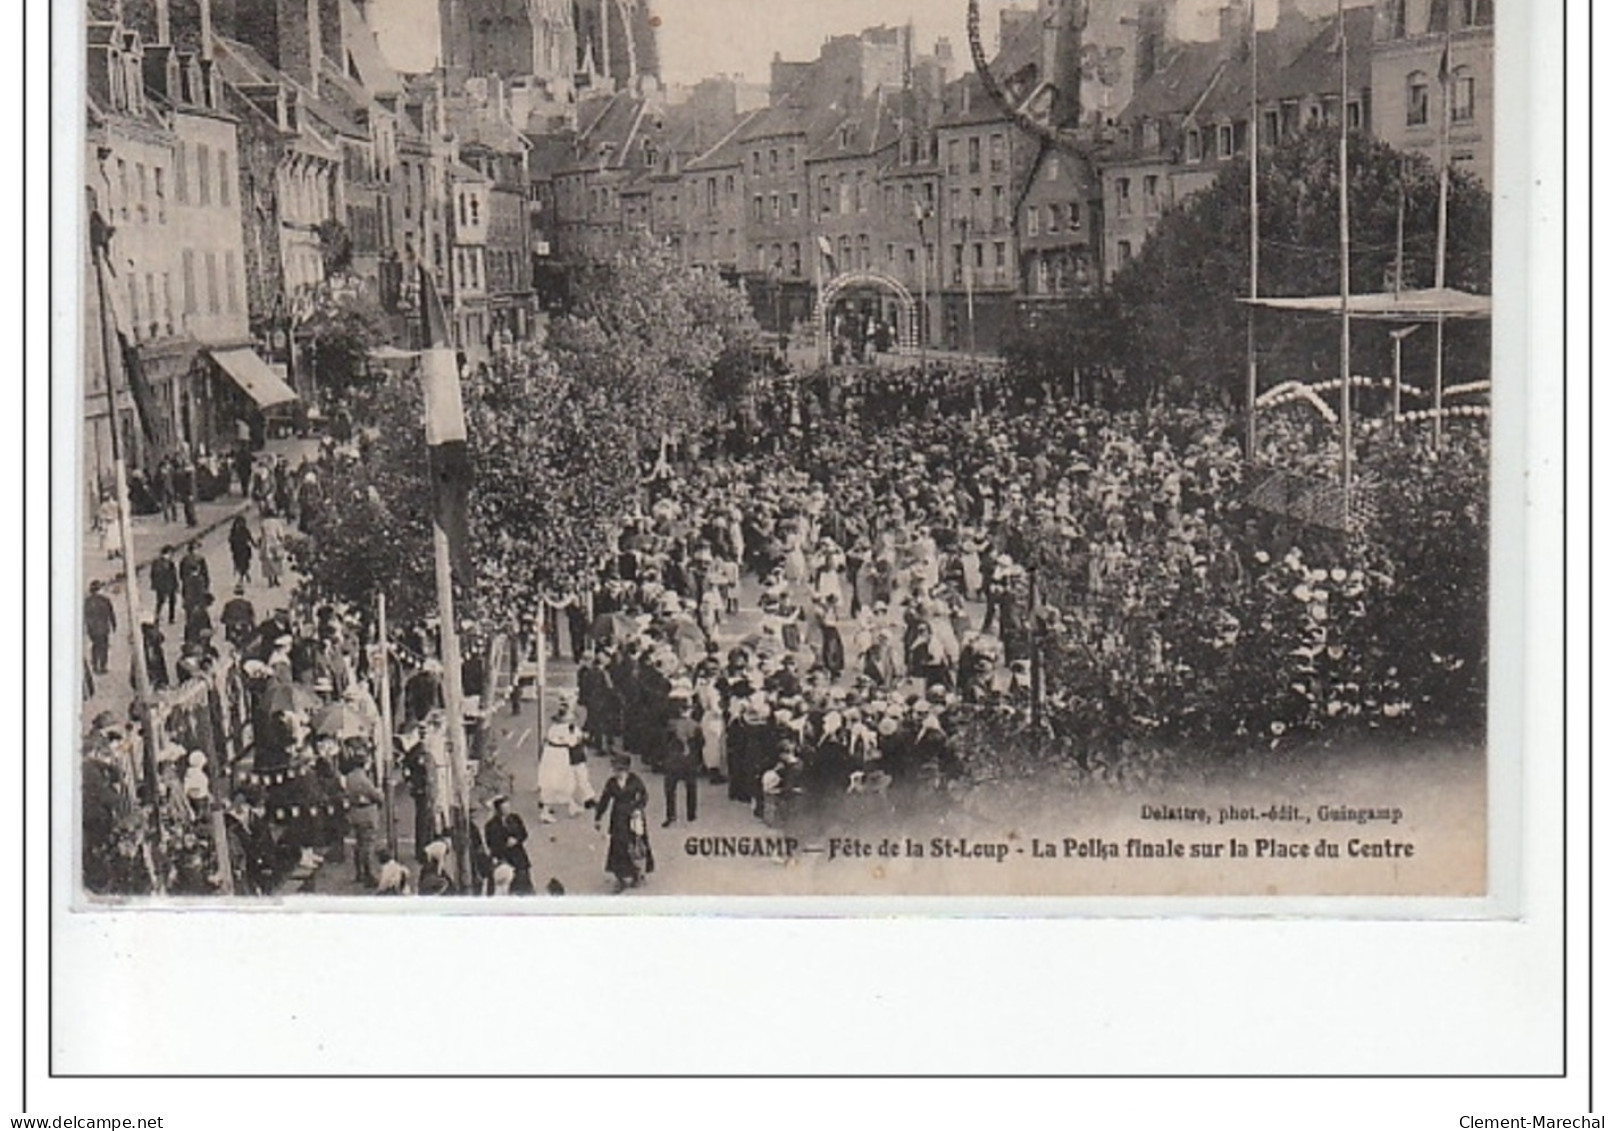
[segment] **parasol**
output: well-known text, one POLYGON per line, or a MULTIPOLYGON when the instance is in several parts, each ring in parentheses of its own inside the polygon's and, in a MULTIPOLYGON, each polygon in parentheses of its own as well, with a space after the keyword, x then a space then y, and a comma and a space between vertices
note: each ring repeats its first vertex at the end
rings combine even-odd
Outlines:
POLYGON ((265 706, 272 712, 294 712, 317 709, 322 705, 322 700, 313 691, 301 684, 282 681, 277 681, 269 685, 265 692, 265 706))
POLYGON ((641 629, 638 622, 633 618, 621 613, 608 613, 596 618, 590 630, 590 636, 597 642, 622 640, 637 635, 641 629))
POLYGON ((316 735, 334 737, 339 739, 372 737, 374 725, 361 710, 349 703, 339 702, 321 709, 313 716, 311 728, 316 735))
POLYGON ((705 635, 697 624, 688 618, 682 616, 671 621, 669 627, 669 636, 681 662, 686 665, 693 665, 700 662, 707 654, 707 641, 705 635))

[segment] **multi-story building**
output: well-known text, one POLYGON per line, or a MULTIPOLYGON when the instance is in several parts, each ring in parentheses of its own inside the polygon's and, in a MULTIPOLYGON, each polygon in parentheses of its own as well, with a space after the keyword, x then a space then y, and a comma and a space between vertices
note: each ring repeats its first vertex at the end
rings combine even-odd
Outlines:
POLYGON ((567 298, 567 274, 558 257, 559 235, 556 175, 571 163, 575 150, 576 138, 570 130, 562 133, 527 133, 529 184, 528 195, 529 243, 532 259, 531 270, 537 308, 546 311, 563 307, 567 298))
POLYGON ((172 203, 175 138, 146 94, 142 75, 144 46, 138 33, 110 20, 87 24, 86 114, 86 211, 95 210, 117 230, 109 251, 113 271, 98 279, 87 243, 85 248, 84 391, 85 441, 88 465, 101 489, 110 488, 115 441, 132 467, 146 466, 179 437, 175 410, 195 346, 184 330, 172 203), (160 410, 154 424, 156 449, 148 446, 109 326, 113 311, 121 308, 137 346, 137 355, 160 410), (116 408, 108 402, 109 388, 118 391, 116 408))
POLYGON ((527 340, 532 330, 533 299, 527 141, 507 123, 497 119, 479 121, 461 140, 460 161, 480 171, 488 180, 486 239, 484 247, 489 318, 487 344, 498 345, 527 340))
POLYGON ((1050 149, 1043 151, 1029 171, 1023 192, 1018 194, 1016 227, 1019 249, 1019 289, 1026 309, 1088 292, 1099 283, 1099 253, 1103 215, 1100 177, 1091 159, 1076 153, 1050 149))
POLYGON ((97 480, 110 469, 112 428, 131 466, 144 466, 161 452, 185 445, 194 451, 234 445, 244 429, 261 434, 261 411, 288 398, 286 389, 250 346, 236 120, 225 111, 222 90, 213 62, 205 54, 175 49, 167 10, 158 10, 149 27, 155 43, 121 23, 115 7, 112 20, 91 22, 87 29, 87 204, 114 228, 107 269, 98 279, 92 271, 86 290, 86 443, 97 480), (131 359, 151 391, 147 429, 139 429, 131 389, 108 322, 119 311, 131 359), (115 407, 108 402, 109 364, 114 386, 122 391, 115 407))
POLYGON ((1433 162, 1439 159, 1442 113, 1450 118, 1447 143, 1452 166, 1475 176, 1490 189, 1493 177, 1494 13, 1492 0, 1378 0, 1374 25, 1372 68, 1375 136, 1397 147, 1422 154, 1433 162))
POLYGON ((304 399, 313 401, 315 376, 307 365, 298 365, 297 328, 312 309, 316 292, 327 277, 327 257, 341 231, 331 225, 342 220, 344 157, 342 134, 333 121, 341 120, 351 141, 364 137, 363 129, 272 65, 252 46, 219 34, 214 41, 217 61, 225 84, 227 106, 240 118, 242 139, 241 188, 251 206, 244 219, 248 259, 255 271, 248 284, 250 317, 254 330, 276 361, 287 366, 293 385, 304 399))
MULTIPOLYGON (((808 172, 815 222, 815 240, 829 244, 835 273, 876 273, 896 278, 905 257, 899 255, 899 244, 906 246, 919 235, 914 213, 901 211, 898 184, 886 178, 888 170, 897 165, 903 125, 896 108, 879 92, 852 113, 834 116, 808 153, 808 172)), ((849 318, 865 334, 871 323, 898 328, 891 341, 905 342, 907 331, 896 295, 881 285, 861 287, 846 296, 832 316, 841 316, 843 333, 849 318)))
POLYGON ((653 230, 666 238, 685 264, 710 267, 737 278, 742 259, 741 233, 749 230, 745 186, 745 164, 751 125, 766 111, 759 110, 741 120, 732 130, 709 149, 686 162, 677 174, 657 176, 652 195, 653 230))
POLYGON ((456 346, 472 364, 485 359, 491 325, 487 257, 493 178, 479 169, 458 161, 449 169, 450 257, 450 294, 445 296, 456 346))
POLYGON ((636 179, 640 169, 655 168, 658 157, 653 134, 657 117, 648 99, 628 93, 589 98, 579 106, 579 131, 572 159, 555 174, 557 258, 566 265, 608 259, 622 232, 620 193, 626 182, 636 179))
MULTIPOLYGON (((1248 14, 1226 7, 1217 41, 1151 45, 1140 54, 1159 62, 1159 70, 1140 76, 1133 100, 1119 118, 1114 143, 1103 155, 1103 270, 1107 280, 1136 255, 1165 212, 1211 184, 1226 166, 1248 161, 1252 134, 1248 14)), ((1332 17, 1306 17, 1293 2, 1285 2, 1276 25, 1257 34, 1257 137, 1261 146, 1273 146, 1311 127, 1339 122, 1341 85, 1338 21, 1332 17)), ((1359 7, 1346 9, 1347 97, 1345 112, 1351 128, 1370 130, 1375 114, 1371 77, 1372 9, 1359 7)))
POLYGON ((434 77, 411 79, 400 98, 396 110, 398 161, 391 177, 396 286, 383 287, 384 306, 403 319, 401 339, 419 345, 419 270, 427 269, 440 293, 450 293, 450 167, 453 162, 453 143, 449 133, 441 85, 434 77))
POLYGON ((925 119, 932 103, 917 99, 900 123, 894 157, 883 169, 882 186, 886 241, 892 245, 896 265, 890 272, 911 292, 917 304, 916 342, 932 347, 940 344, 938 251, 942 220, 939 214, 942 182, 937 134, 925 119))
POLYGON ((938 242, 943 249, 940 287, 943 344, 949 349, 994 352, 1014 331, 1018 274, 1013 222, 1018 163, 1025 164, 1031 142, 985 91, 979 77, 973 74, 958 81, 949 91, 937 126, 942 186, 938 222, 938 242))
POLYGON ((759 319, 776 332, 811 318, 815 253, 811 251, 823 230, 811 206, 808 156, 843 114, 837 111, 784 106, 765 108, 743 125, 736 138, 744 173, 737 188, 743 199, 743 228, 732 237, 736 265, 746 283, 759 319))

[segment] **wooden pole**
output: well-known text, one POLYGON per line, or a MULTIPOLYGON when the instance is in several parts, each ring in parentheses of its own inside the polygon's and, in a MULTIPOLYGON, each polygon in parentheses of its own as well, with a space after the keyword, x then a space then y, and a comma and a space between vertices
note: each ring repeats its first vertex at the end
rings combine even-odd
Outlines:
POLYGON ((1250 122, 1248 127, 1250 228, 1249 233, 1249 291, 1252 303, 1247 312, 1246 460, 1252 462, 1256 459, 1258 440, 1257 420, 1258 364, 1256 349, 1256 312, 1255 301, 1259 296, 1259 260, 1260 254, 1259 215, 1260 203, 1259 180, 1259 114, 1256 3, 1250 0, 1250 122))
POLYGON ((926 370, 928 347, 927 323, 928 319, 928 284, 927 251, 923 210, 923 205, 916 205, 921 210, 917 220, 920 242, 918 265, 920 277, 921 304, 919 316, 916 320, 916 329, 919 339, 920 370, 923 378, 926 370))
MULTIPOLYGON (((547 681, 548 647, 547 620, 549 613, 549 606, 541 596, 539 609, 535 622, 536 648, 536 678, 535 695, 537 719, 536 730, 539 739, 537 747, 537 765, 541 766, 544 748, 544 737, 548 724, 545 701, 545 689, 547 681)), ((535 789, 539 788, 538 769, 535 765, 535 789)))
MULTIPOLYGON (((131 662, 135 685, 135 707, 143 738, 143 774, 150 810, 150 834, 146 839, 147 861, 151 861, 150 840, 160 833, 160 807, 157 764, 158 739, 137 589, 138 580, 127 486, 126 466, 121 444, 117 401, 118 373, 123 362, 112 340, 115 331, 109 325, 109 297, 106 285, 104 255, 99 249, 92 249, 101 319, 101 339, 109 413, 109 430, 124 576, 125 618, 131 644, 131 662)), ((154 891, 163 895, 165 884, 163 868, 151 868, 154 891)))
POLYGON ((215 800, 210 802, 210 827, 215 849, 215 866, 220 876, 220 895, 231 896, 235 894, 234 878, 231 865, 224 811, 219 802, 215 800))
POLYGON ((1352 434, 1352 392, 1350 374, 1351 349, 1350 274, 1349 138, 1347 104, 1349 93, 1348 45, 1346 35, 1345 8, 1344 0, 1337 0, 1340 63, 1339 202, 1340 320, 1340 371, 1341 485, 1346 494, 1348 512, 1353 469, 1352 434))
MULTIPOLYGON (((1452 12, 1448 2, 1441 80, 1442 94, 1439 157, 1439 191, 1435 280, 1439 303, 1446 284, 1446 270, 1450 184, 1450 130, 1452 115, 1451 82, 1452 12)), ((1435 355, 1433 401, 1433 440, 1435 451, 1440 452, 1444 445, 1443 417, 1444 399, 1444 354, 1445 318, 1438 308, 1435 329, 1435 355)))
POLYGON ((470 886, 470 793, 467 761, 468 753, 464 726, 461 660, 460 646, 454 610, 453 585, 448 536, 440 524, 433 523, 435 566, 440 623, 449 771, 453 795, 451 813, 457 874, 460 890, 467 891, 470 886))
POLYGON ((386 843, 389 851, 396 860, 398 849, 396 823, 393 808, 392 770, 392 742, 394 733, 391 701, 390 652, 385 592, 377 594, 378 650, 379 656, 377 688, 383 733, 383 740, 377 753, 381 789, 384 796, 384 826, 386 843))

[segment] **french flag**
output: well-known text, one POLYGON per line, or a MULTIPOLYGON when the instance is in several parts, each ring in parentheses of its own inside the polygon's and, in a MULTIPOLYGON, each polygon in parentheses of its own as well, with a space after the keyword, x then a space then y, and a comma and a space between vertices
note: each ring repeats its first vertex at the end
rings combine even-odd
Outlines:
POLYGON ((420 269, 424 347, 419 359, 425 407, 425 427, 434 497, 434 520, 446 537, 454 580, 467 587, 475 580, 470 555, 469 518, 469 492, 472 477, 460 383, 458 356, 450 335, 445 310, 431 274, 424 265, 420 269))

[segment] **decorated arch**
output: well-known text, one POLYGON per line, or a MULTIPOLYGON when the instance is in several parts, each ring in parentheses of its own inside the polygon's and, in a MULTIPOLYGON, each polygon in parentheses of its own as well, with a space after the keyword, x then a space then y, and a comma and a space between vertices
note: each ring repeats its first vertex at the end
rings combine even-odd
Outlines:
POLYGON ((829 315, 836 301, 851 291, 862 288, 877 288, 895 296, 902 312, 898 345, 901 352, 910 353, 917 349, 919 329, 917 303, 911 291, 897 278, 884 272, 863 270, 842 273, 827 282, 821 289, 814 308, 814 325, 821 354, 829 341, 829 315))

